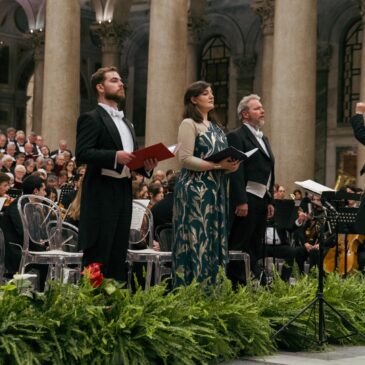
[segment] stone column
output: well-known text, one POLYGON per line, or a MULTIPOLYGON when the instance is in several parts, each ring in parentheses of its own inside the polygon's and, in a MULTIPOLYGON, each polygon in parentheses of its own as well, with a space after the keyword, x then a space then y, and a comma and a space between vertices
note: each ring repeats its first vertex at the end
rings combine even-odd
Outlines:
POLYGON ((268 121, 265 126, 264 129, 265 134, 270 138, 271 134, 270 125, 271 127, 271 99, 272 83, 273 61, 273 42, 274 24, 275 4, 274 0, 256 0, 250 7, 259 15, 261 22, 261 27, 263 35, 263 41, 262 48, 263 46, 262 59, 262 75, 261 96, 263 105, 265 109, 265 119, 268 121))
POLYGON ((187 67, 186 65, 187 73, 187 85, 191 84, 191 83, 196 81, 200 78, 198 74, 198 67, 199 57, 198 48, 200 39, 200 35, 204 27, 207 23, 203 17, 195 17, 189 16, 188 23, 188 33, 187 56, 187 67))
POLYGON ((316 52, 317 0, 275 0, 275 24, 273 58, 272 104, 271 121, 271 144, 276 160, 276 182, 286 187, 288 191, 293 191, 295 181, 314 179, 315 142, 316 82, 316 52))
POLYGON ((29 37, 32 43, 34 50, 34 81, 33 104, 33 108, 32 123, 31 130, 39 134, 42 132, 42 115, 43 107, 42 109, 43 101, 43 84, 44 62, 44 32, 39 30, 29 32, 29 37))
MULTIPOLYGON (((236 67, 236 83, 237 87, 236 92, 236 110, 238 104, 243 97, 247 95, 252 94, 253 90, 253 85, 255 78, 256 56, 250 57, 238 56, 233 59, 233 62, 236 67)), ((237 113, 234 121, 234 125, 231 121, 228 125, 228 129, 232 129, 237 127, 237 113)))
POLYGON ((80 6, 79 1, 69 0, 58 1, 56 0, 50 0, 46 2, 46 27, 45 50, 44 78, 43 99, 43 117, 42 134, 45 139, 45 143, 52 149, 57 148, 59 139, 66 139, 69 147, 73 150, 75 146, 76 126, 76 122, 79 115, 80 101, 80 6))
MULTIPOLYGON (((187 27, 187 0, 152 0, 150 8, 150 21, 149 44, 148 67, 147 94, 146 131, 146 139, 145 144, 150 145, 161 141, 167 145, 175 144, 177 140, 177 135, 178 127, 182 119, 183 105, 183 98, 187 83, 186 78, 187 27), (164 19, 163 23, 160 19, 164 19)), ((161 163, 161 168, 176 167, 177 161, 169 160, 165 163, 161 163)))
MULTIPOLYGON (((365 0, 358 0, 360 5, 362 20, 363 29, 362 34, 362 48, 361 59, 360 92, 360 100, 365 102, 365 0)), ((365 146, 357 142, 357 186, 364 188, 365 186, 365 175, 360 176, 360 171, 365 162, 365 146)))
POLYGON ((317 101, 316 104, 316 115, 315 138, 315 181, 325 185, 326 152, 327 148, 327 116, 328 94, 328 75, 330 62, 332 54, 332 46, 326 43, 324 44, 318 44, 317 51, 317 65, 316 96, 317 101))
POLYGON ((91 26, 91 30, 98 36, 101 44, 102 58, 102 66, 115 66, 120 69, 120 55, 122 48, 123 43, 126 38, 130 33, 127 26, 125 24, 121 25, 116 23, 112 21, 106 21, 104 22, 100 22, 91 26))

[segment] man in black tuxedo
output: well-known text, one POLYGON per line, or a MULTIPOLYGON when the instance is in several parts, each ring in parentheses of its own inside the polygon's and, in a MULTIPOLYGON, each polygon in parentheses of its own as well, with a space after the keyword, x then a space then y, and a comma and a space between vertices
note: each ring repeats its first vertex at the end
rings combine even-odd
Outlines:
MULTIPOLYGON (((105 276, 119 280, 124 281, 126 277, 125 268, 125 263, 128 246, 132 209, 132 188, 130 170, 126 165, 135 158, 133 151, 137 148, 133 126, 124 116, 123 112, 118 110, 118 104, 125 99, 124 85, 115 67, 106 67, 98 70, 92 75, 91 82, 93 90, 97 92, 98 105, 95 109, 80 116, 77 125, 76 159, 78 164, 87 164, 87 169, 83 181, 80 211, 79 234, 79 243, 84 252, 83 262, 84 266, 97 262, 102 263, 102 271, 105 276)), ((152 170, 158 163, 154 160, 146 160, 143 172, 146 176, 150 176, 152 170)))
MULTIPOLYGON (((251 267, 254 277, 260 279, 262 271, 257 261, 262 256, 264 236, 266 227, 266 220, 274 215, 273 197, 274 175, 274 157, 267 139, 260 130, 264 123, 264 110, 259 96, 252 94, 243 98, 238 105, 238 118, 243 123, 240 127, 227 134, 228 144, 244 152, 259 148, 248 160, 241 164, 238 170, 230 175, 231 230, 229 240, 229 250, 241 250, 250 254, 251 267)), ((234 285, 245 282, 243 264, 237 260, 229 263, 227 273, 234 285)))

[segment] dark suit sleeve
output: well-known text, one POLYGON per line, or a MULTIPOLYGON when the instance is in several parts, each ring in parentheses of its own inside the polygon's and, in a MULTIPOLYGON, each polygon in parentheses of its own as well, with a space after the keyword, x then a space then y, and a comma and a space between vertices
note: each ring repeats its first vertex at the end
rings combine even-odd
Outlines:
MULTIPOLYGON (((232 208, 235 209, 235 207, 242 204, 247 203, 247 199, 245 178, 245 174, 244 163, 241 163, 239 169, 235 172, 230 174, 230 200, 232 203, 232 208)), ((232 146, 236 148, 241 151, 243 151, 244 147, 240 137, 237 132, 232 132, 227 134, 227 138, 229 146, 232 146)))
POLYGON ((76 159, 79 164, 89 164, 91 163, 100 167, 110 169, 114 169, 116 153, 116 150, 109 150, 98 148, 98 139, 100 138, 102 125, 89 114, 80 115, 77 125, 76 152, 76 159))
POLYGON ((355 138, 361 143, 364 145, 365 145, 365 129, 363 115, 361 114, 357 114, 352 117, 351 116, 350 122, 352 126, 354 133, 355 138))

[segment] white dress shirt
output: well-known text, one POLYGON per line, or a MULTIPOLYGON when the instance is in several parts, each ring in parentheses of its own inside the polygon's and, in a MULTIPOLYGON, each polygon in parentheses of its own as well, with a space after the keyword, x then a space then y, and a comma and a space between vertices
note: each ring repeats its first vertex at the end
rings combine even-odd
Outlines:
MULTIPOLYGON (((261 198, 265 196, 266 192, 269 191, 271 182, 271 172, 270 174, 266 185, 256 182, 248 180, 246 187, 246 192, 248 192, 261 198)), ((255 137, 258 142, 263 149, 267 156, 270 157, 270 155, 266 146, 262 138, 263 134, 260 130, 256 129, 248 123, 244 123, 244 124, 252 133, 255 137)))
MULTIPOLYGON (((133 152, 134 148, 133 138, 131 132, 129 128, 123 119, 124 115, 123 111, 117 111, 108 105, 103 103, 97 103, 106 110, 111 117, 114 122, 116 126, 122 141, 123 146, 123 150, 127 152, 133 152)), ((102 175, 104 175, 116 178, 122 178, 131 176, 129 168, 125 165, 121 173, 116 172, 118 171, 107 169, 102 169, 102 175)), ((115 163, 114 167, 116 168, 117 164, 117 158, 115 155, 115 163)))

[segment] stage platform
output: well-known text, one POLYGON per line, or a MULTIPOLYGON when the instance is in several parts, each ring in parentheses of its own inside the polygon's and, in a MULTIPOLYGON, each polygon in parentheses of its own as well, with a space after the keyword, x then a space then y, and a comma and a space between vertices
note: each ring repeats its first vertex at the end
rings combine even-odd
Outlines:
POLYGON ((365 346, 330 346, 327 351, 319 352, 279 352, 276 354, 271 356, 250 358, 244 358, 232 361, 221 363, 221 365, 365 365, 365 346))

